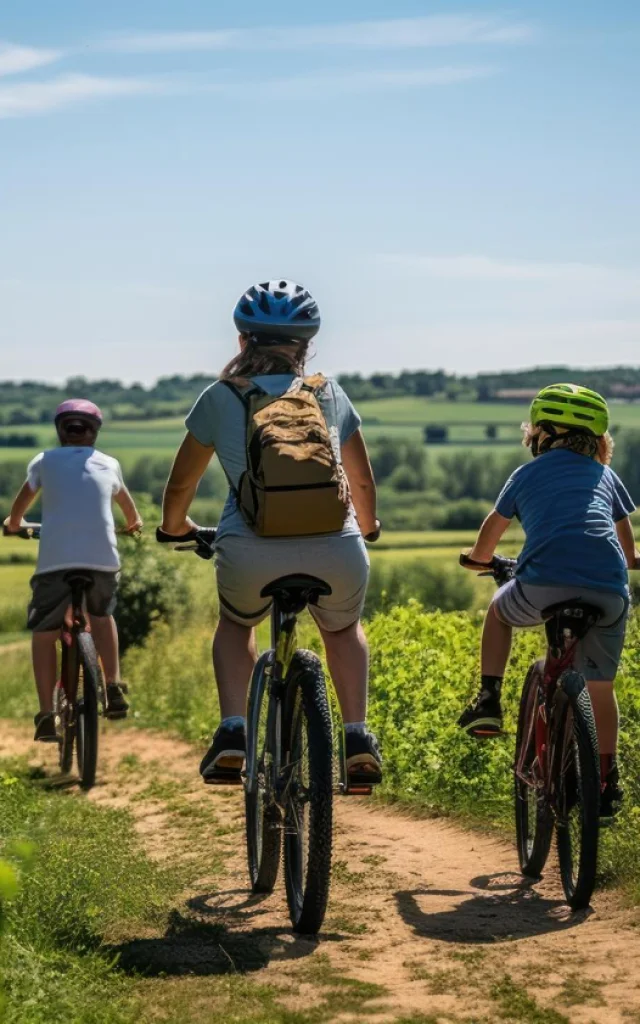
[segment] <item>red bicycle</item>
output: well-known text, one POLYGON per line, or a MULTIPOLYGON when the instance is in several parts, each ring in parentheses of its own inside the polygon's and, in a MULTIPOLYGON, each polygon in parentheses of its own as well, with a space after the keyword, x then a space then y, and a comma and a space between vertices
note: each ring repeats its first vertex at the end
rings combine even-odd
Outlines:
MULTIPOLYGON (((64 774, 71 772, 75 747, 80 783, 83 789, 90 789, 95 783, 97 768, 100 706, 106 707, 105 692, 96 650, 85 613, 85 591, 94 583, 91 574, 80 570, 70 570, 65 575, 71 594, 61 634, 61 660, 60 677, 55 686, 53 706, 59 752, 59 767, 64 774)), ((40 538, 40 523, 25 526, 17 533, 10 533, 4 528, 4 535, 35 541, 40 538)))
MULTIPOLYGON (((521 871, 526 876, 540 878, 548 857, 555 828, 562 885, 569 905, 575 910, 588 907, 595 886, 599 842, 601 782, 599 752, 593 708, 584 676, 573 667, 576 647, 603 614, 598 607, 576 599, 553 605, 543 611, 547 641, 546 657, 531 666, 525 679, 519 709, 514 770, 516 834, 521 871)), ((489 564, 475 563, 463 554, 459 560, 465 567, 485 570, 480 575, 491 575, 500 586, 514 577, 516 560, 495 556, 489 564)))

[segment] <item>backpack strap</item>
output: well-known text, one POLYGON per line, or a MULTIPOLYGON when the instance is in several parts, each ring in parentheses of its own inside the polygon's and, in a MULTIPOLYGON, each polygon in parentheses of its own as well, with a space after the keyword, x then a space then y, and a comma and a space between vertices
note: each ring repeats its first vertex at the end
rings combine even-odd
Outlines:
MULTIPOLYGON (((267 393, 259 385, 253 384, 248 388, 243 390, 230 380, 221 379, 217 382, 222 384, 233 394, 239 399, 243 406, 245 414, 245 453, 248 466, 248 453, 246 449, 246 438, 250 408, 250 397, 255 394, 267 393)), ((223 466, 222 467, 230 489, 239 507, 239 492, 233 483, 223 466)))

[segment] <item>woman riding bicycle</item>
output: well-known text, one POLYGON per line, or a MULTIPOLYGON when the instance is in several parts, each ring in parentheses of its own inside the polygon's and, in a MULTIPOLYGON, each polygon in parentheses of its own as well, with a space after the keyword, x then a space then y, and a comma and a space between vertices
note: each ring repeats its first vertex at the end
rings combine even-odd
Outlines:
POLYGON ((186 535, 195 527, 187 515, 199 482, 215 451, 231 486, 217 534, 215 561, 220 604, 220 617, 213 644, 213 662, 220 704, 221 722, 200 768, 205 783, 229 778, 229 770, 240 772, 246 751, 245 738, 247 686, 257 657, 255 626, 270 614, 271 601, 260 596, 264 586, 287 574, 308 574, 323 579, 333 591, 310 609, 321 633, 344 720, 347 770, 368 770, 372 784, 381 780, 381 761, 376 739, 365 727, 369 651, 360 620, 368 580, 369 562, 362 536, 378 536, 375 485, 357 413, 337 382, 319 377, 303 380, 310 342, 320 329, 320 312, 308 290, 287 280, 254 286, 240 298, 234 313, 241 351, 222 370, 219 380, 204 391, 186 419, 187 434, 177 454, 164 495, 162 530, 174 536, 186 535), (316 529, 311 509, 308 527, 298 522, 295 535, 260 536, 244 511, 243 497, 249 452, 247 447, 248 395, 259 393, 266 401, 300 391, 301 387, 315 394, 326 425, 335 474, 346 475, 352 500, 345 504, 342 527, 321 533, 316 529))
POLYGON ((510 651, 513 628, 542 624, 544 610, 562 601, 579 598, 601 609, 602 617, 578 645, 578 667, 587 680, 596 722, 604 787, 601 814, 608 817, 621 797, 616 760, 618 732, 618 710, 613 684, 623 647, 629 603, 627 568, 634 568, 638 554, 629 515, 636 508, 625 487, 609 466, 614 446, 608 430, 609 413, 606 401, 594 391, 572 384, 546 386, 534 399, 523 443, 531 449, 534 461, 518 468, 505 484, 493 510, 483 524, 468 558, 483 563, 491 561, 498 543, 514 516, 518 518, 527 537, 517 564, 516 578, 497 591, 486 615, 482 643, 481 691, 473 704, 460 716, 459 725, 476 737, 499 735, 502 725, 500 690, 510 651))

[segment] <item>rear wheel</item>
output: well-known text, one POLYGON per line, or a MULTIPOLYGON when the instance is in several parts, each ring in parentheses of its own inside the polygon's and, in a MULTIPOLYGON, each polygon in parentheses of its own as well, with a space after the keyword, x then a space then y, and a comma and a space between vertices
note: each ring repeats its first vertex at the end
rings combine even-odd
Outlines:
POLYGON ((283 768, 285 787, 282 800, 285 810, 284 864, 287 898, 291 919, 296 931, 313 935, 320 930, 326 910, 330 884, 332 843, 332 767, 333 759, 331 718, 322 666, 318 658, 309 651, 297 651, 288 673, 283 730, 283 768))
POLYGON ((526 677, 520 703, 517 732, 515 770, 515 819, 518 854, 522 873, 526 876, 537 878, 542 874, 550 849, 553 829, 553 817, 548 803, 542 767, 539 762, 536 747, 536 733, 543 668, 543 662, 536 662, 529 670, 526 677))
POLYGON ((579 673, 571 671, 561 676, 561 688, 554 697, 551 710, 552 732, 552 749, 556 810, 557 845, 562 883, 567 900, 572 909, 583 909, 589 905, 596 881, 599 834, 600 788, 599 755, 592 705, 584 679, 579 673))
POLYGON ((275 803, 272 782, 272 753, 268 742, 269 678, 267 672, 271 659, 271 652, 266 652, 259 660, 253 672, 247 707, 247 746, 245 792, 246 833, 249 870, 253 893, 271 892, 276 884, 280 860, 282 819, 280 808, 275 803))
POLYGON ((67 774, 71 771, 76 733, 76 696, 78 684, 79 666, 79 660, 78 649, 74 638, 69 647, 63 643, 61 674, 61 679, 54 692, 54 710, 56 729, 59 740, 59 766, 62 773, 67 774))
POLYGON ((97 768, 99 730, 98 725, 98 695, 100 691, 100 672, 94 643, 89 633, 80 633, 78 637, 79 673, 76 706, 76 748, 78 768, 82 789, 90 789, 95 783, 97 768))

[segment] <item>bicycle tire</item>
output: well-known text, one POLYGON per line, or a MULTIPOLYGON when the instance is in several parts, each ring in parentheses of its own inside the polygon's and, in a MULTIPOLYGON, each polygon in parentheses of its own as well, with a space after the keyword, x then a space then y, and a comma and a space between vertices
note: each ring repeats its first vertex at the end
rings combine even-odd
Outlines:
POLYGON ((519 707, 515 759, 516 770, 521 763, 522 773, 531 780, 526 782, 516 771, 514 775, 516 840, 521 873, 527 877, 540 878, 548 858, 553 834, 553 817, 541 772, 536 776, 536 724, 538 709, 538 695, 544 667, 543 662, 538 661, 529 668, 526 676, 519 707), (526 751, 521 749, 526 744, 526 751))
POLYGON ((76 754, 81 787, 87 791, 95 784, 97 769, 99 736, 98 719, 98 696, 100 688, 100 672, 96 650, 90 633, 80 633, 77 638, 79 666, 82 679, 82 695, 80 691, 80 679, 78 687, 76 705, 76 754))
POLYGON ((326 911, 331 879, 333 797, 332 771, 333 758, 331 717, 322 665, 316 655, 309 651, 297 651, 288 672, 283 727, 283 770, 286 774, 286 784, 283 796, 284 814, 284 861, 287 901, 294 931, 304 934, 316 934, 321 928, 326 911))
POLYGON ((71 772, 76 734, 76 715, 75 704, 78 681, 79 661, 77 645, 74 640, 68 647, 63 647, 61 677, 61 684, 56 689, 54 697, 54 706, 56 713, 56 726, 59 736, 59 766, 62 773, 67 775, 71 772))
POLYGON ((269 680, 267 670, 272 659, 272 652, 267 652, 259 658, 252 675, 247 706, 247 748, 245 786, 245 810, 248 865, 253 893, 271 893, 277 881, 281 850, 282 814, 269 789, 271 754, 268 750, 268 737, 267 720, 269 709, 269 680))
POLYGON ((592 705, 584 677, 578 672, 570 671, 563 674, 551 708, 555 749, 553 759, 554 783, 556 806, 556 825, 557 847, 562 883, 568 904, 574 911, 588 907, 596 882, 599 839, 600 779, 598 743, 592 705))

